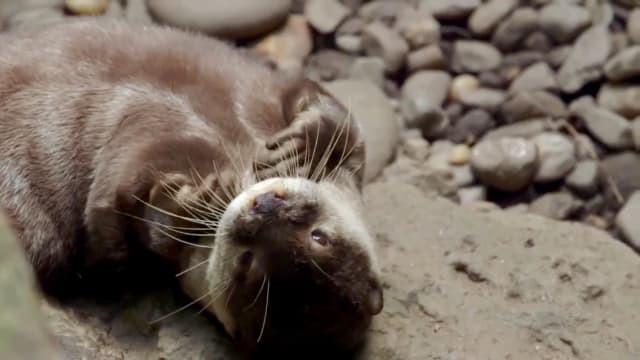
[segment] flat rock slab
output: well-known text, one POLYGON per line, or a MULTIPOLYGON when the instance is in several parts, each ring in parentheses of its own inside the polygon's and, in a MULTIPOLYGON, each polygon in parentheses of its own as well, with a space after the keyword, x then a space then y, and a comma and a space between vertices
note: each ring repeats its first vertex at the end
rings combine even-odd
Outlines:
MULTIPOLYGON (((483 212, 463 208, 443 199, 427 196, 413 186, 395 182, 370 184, 365 191, 369 220, 379 248, 385 291, 385 310, 374 322, 370 338, 359 358, 388 360, 437 359, 638 359, 640 355, 640 326, 638 309, 640 304, 640 258, 626 246, 602 232, 577 224, 556 222, 534 215, 525 215, 497 210, 483 212)), ((196 314, 197 309, 188 310, 151 327, 147 322, 186 303, 185 299, 175 296, 169 290, 141 297, 126 298, 118 305, 101 306, 79 303, 65 311, 47 306, 51 326, 64 343, 69 355, 103 359, 138 359, 161 358, 168 360, 189 358, 234 359, 230 344, 211 320, 196 314)))

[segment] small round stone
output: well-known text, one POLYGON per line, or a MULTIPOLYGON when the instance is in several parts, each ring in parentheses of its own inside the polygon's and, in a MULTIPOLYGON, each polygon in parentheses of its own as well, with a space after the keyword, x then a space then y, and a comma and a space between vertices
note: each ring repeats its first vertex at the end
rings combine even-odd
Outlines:
POLYGON ((461 144, 462 145, 457 145, 453 147, 449 155, 448 160, 450 164, 455 165, 463 165, 467 164, 470 160, 471 154, 471 150, 467 145, 461 144))
POLYGON ((450 99, 455 101, 459 101, 464 93, 472 92, 480 87, 480 83, 478 79, 474 76, 469 74, 461 74, 454 78, 451 84, 449 95, 450 99))
POLYGON ((537 151, 535 146, 532 142, 522 138, 502 138, 481 141, 473 148, 471 158, 471 164, 476 175, 484 183, 500 190, 512 192, 518 191, 529 185, 535 172, 537 164, 537 151))
POLYGON ((105 12, 108 6, 108 0, 65 0, 65 7, 71 12, 78 15, 97 15, 101 14, 105 12))
POLYGON ((550 132, 546 132, 535 136, 532 140, 537 147, 539 163, 534 179, 537 182, 544 183, 561 179, 573 169, 576 163, 575 147, 572 141, 565 136, 559 133, 550 132))

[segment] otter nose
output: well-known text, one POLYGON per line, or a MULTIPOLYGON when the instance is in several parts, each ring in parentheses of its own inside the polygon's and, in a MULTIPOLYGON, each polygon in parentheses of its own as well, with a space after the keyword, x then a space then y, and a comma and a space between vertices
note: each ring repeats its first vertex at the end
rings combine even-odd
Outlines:
POLYGON ((284 198, 272 191, 258 195, 255 199, 255 203, 253 209, 257 213, 265 215, 272 214, 283 206, 285 202, 284 198))

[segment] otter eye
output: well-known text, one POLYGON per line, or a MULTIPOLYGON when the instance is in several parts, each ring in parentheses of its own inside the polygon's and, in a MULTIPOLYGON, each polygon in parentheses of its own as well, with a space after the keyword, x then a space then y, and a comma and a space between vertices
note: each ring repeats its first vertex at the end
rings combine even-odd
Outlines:
POLYGON ((311 232, 311 240, 315 243, 324 247, 324 246, 328 246, 330 244, 330 240, 327 234, 322 231, 323 230, 316 229, 311 232))

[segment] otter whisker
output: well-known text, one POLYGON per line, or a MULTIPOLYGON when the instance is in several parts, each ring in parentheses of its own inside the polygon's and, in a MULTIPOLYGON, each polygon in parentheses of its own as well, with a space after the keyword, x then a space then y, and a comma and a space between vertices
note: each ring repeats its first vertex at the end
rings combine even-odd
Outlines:
POLYGON ((243 311, 247 311, 248 310, 254 306, 258 300, 263 290, 267 280, 267 276, 265 275, 264 274, 263 279, 261 285, 257 294, 253 301, 247 306, 243 309, 243 311))
POLYGON ((204 264, 208 263, 210 260, 211 259, 206 259, 206 260, 191 266, 180 272, 175 275, 175 277, 179 277, 199 267, 204 264))
MULTIPOLYGON (((224 285, 220 286, 220 291, 214 296, 212 296, 212 299, 203 306, 196 314, 197 315, 201 314, 203 312, 213 304, 228 288, 230 284, 229 280, 228 282, 221 283, 224 285)), ((212 294, 216 292, 216 290, 215 290, 211 292, 213 293, 212 294)))
POLYGON ((210 293, 207 293, 202 296, 179 308, 165 315, 150 322, 149 321, 149 325, 151 325, 164 320, 184 310, 200 301, 208 296, 210 296, 210 293))
POLYGON ((126 216, 134 219, 140 221, 153 225, 159 226, 175 232, 187 235, 197 236, 212 235, 208 233, 190 233, 184 232, 181 230, 200 231, 209 231, 213 229, 206 227, 199 228, 193 227, 181 227, 164 224, 150 220, 130 214, 116 210, 113 211, 120 215, 126 216))
POLYGON ((329 280, 334 281, 334 280, 327 272, 323 270, 320 266, 314 259, 310 259, 311 263, 325 276, 329 279, 329 280))
POLYGON ((156 230, 160 232, 164 235, 176 241, 184 244, 187 245, 196 247, 201 248, 213 249, 215 247, 194 243, 180 239, 158 228, 156 230))
POLYGON ((260 342, 264 334, 264 330, 265 330, 268 311, 269 302, 270 288, 270 280, 267 280, 266 301, 265 308, 262 325, 259 335, 257 339, 257 343, 261 343, 260 342))
POLYGON ((196 219, 183 216, 174 213, 163 209, 156 206, 146 201, 145 201, 134 195, 133 194, 133 198, 137 200, 147 206, 163 214, 176 218, 203 225, 207 225, 211 223, 211 222, 206 220, 200 219, 196 219))
MULTIPOLYGON (((170 184, 166 184, 162 187, 165 189, 165 194, 173 200, 192 216, 201 220, 209 220, 208 218, 213 214, 207 209, 203 210, 198 208, 200 199, 193 200, 189 199, 185 201, 179 198, 177 194, 178 194, 181 188, 173 188, 170 184)), ((215 211, 213 215, 217 215, 215 211)))

